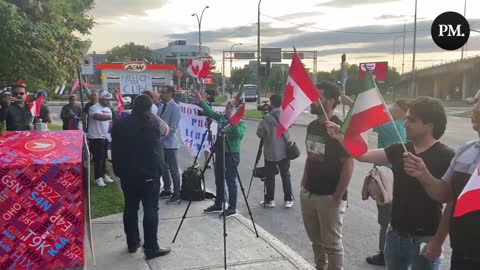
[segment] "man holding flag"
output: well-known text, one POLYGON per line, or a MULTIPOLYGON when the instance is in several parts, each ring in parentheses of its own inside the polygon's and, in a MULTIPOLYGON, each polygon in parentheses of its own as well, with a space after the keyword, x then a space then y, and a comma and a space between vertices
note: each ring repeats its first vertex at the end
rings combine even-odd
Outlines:
MULTIPOLYGON (((225 149, 218 142, 214 147, 214 151, 216 157, 215 161, 215 174, 216 194, 215 203, 203 211, 206 213, 221 213, 223 200, 225 199, 225 181, 228 188, 228 206, 224 214, 226 218, 236 215, 237 193, 236 173, 235 168, 240 163, 240 145, 246 131, 246 125, 242 118, 245 113, 245 103, 238 98, 234 100, 228 100, 225 106, 225 115, 213 111, 204 100, 201 94, 198 91, 192 90, 199 102, 199 106, 204 110, 206 116, 218 121, 220 128, 224 128, 225 136, 225 145, 230 144, 230 152, 226 145, 225 149), (225 158, 223 161, 223 151, 225 150, 225 158)), ((241 96, 240 91, 237 97, 241 96)), ((223 217, 223 212, 220 216, 223 217)))
POLYGON ((415 178, 405 172, 404 167, 403 152, 413 152, 424 160, 427 168, 437 178, 443 176, 454 154, 452 149, 438 141, 445 131, 447 121, 446 114, 439 100, 428 97, 420 97, 408 103, 405 125, 407 137, 410 141, 406 144, 394 144, 382 149, 368 150, 367 143, 362 137, 368 130, 393 119, 387 109, 370 73, 364 81, 364 89, 358 94, 342 128, 343 134, 340 130, 340 126, 331 122, 327 123, 328 133, 344 144, 346 148, 358 161, 384 165, 391 163, 394 179, 393 201, 390 226, 387 233, 385 251, 384 249, 386 268, 391 270, 424 269, 428 270, 439 269, 439 257, 429 258, 418 253, 423 243, 427 243, 433 239, 445 237, 444 226, 439 226, 441 217, 442 205, 430 198, 424 189, 415 178))
MULTIPOLYGON (((433 176, 422 158, 411 154, 404 154, 405 171, 411 176, 416 178, 431 197, 440 202, 447 202, 447 206, 443 214, 442 221, 445 231, 445 237, 437 239, 433 239, 421 253, 432 256, 439 256, 442 250, 442 246, 446 236, 446 231, 449 230, 451 247, 453 251, 451 261, 451 270, 473 270, 480 269, 480 171, 479 167, 480 159, 480 140, 476 140, 466 144, 458 149, 447 171, 441 178, 433 176)), ((474 98, 475 102, 472 113, 472 125, 474 130, 480 135, 480 89, 474 98)))

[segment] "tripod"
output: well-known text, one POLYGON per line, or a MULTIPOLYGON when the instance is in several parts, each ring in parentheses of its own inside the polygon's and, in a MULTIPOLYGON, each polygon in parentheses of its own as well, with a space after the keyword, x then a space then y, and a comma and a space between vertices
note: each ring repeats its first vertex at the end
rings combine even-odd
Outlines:
MULTIPOLYGON (((220 131, 220 135, 217 134, 217 139, 215 143, 216 148, 215 151, 217 154, 217 164, 215 164, 221 171, 220 175, 222 175, 222 185, 225 185, 225 170, 226 158, 225 149, 226 147, 231 154, 231 149, 229 144, 225 136, 225 132, 222 127, 220 131)), ((251 218, 256 237, 259 237, 253 217, 245 192, 238 170, 237 165, 232 157, 230 155, 230 160, 234 169, 245 201, 248 211, 250 218, 251 218)), ((226 193, 224 190, 224 195, 222 199, 223 234, 224 240, 224 268, 227 269, 227 251, 226 240, 227 236, 226 221, 226 193)), ((181 222, 177 230, 176 234, 172 243, 174 243, 177 236, 185 218, 189 209, 191 201, 187 207, 181 222)), ((204 176, 205 168, 202 172, 202 178, 204 181, 204 176)), ((213 156, 213 151, 212 151, 207 161, 213 156)))
MULTIPOLYGON (((204 133, 202 137, 202 140, 194 160, 192 167, 197 167, 198 165, 198 160, 200 153, 202 150, 205 139, 208 135, 209 140, 211 140, 212 136, 211 129, 210 130, 211 121, 207 121, 207 129, 204 133)), ((204 175, 208 165, 211 159, 213 159, 214 167, 215 165, 215 160, 213 157, 213 151, 211 151, 209 155, 201 172, 200 178, 201 178, 203 185, 203 193, 206 194, 206 190, 205 179, 204 175)), ((177 237, 179 232, 188 212, 191 205, 192 201, 190 200, 184 213, 182 217, 182 219, 177 230, 173 240, 172 241, 174 244, 177 237)))

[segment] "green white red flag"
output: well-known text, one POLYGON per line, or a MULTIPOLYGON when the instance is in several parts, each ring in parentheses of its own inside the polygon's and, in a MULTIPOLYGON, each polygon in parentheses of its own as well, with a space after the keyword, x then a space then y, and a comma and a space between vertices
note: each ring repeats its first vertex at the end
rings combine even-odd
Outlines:
POLYGON ((378 90, 370 72, 367 72, 366 77, 363 83, 362 91, 358 93, 352 106, 343 124, 342 129, 344 136, 344 146, 349 151, 352 156, 361 156, 368 151, 368 144, 366 140, 362 135, 367 135, 368 130, 381 125, 391 120, 388 111, 378 90))

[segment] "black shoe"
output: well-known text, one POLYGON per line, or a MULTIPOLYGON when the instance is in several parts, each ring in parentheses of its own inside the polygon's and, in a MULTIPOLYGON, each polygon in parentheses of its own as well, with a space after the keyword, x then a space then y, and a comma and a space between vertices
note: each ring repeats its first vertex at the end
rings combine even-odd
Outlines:
POLYGON ((173 192, 164 190, 160 192, 160 198, 163 199, 170 198, 172 195, 172 193, 173 192))
POLYGON ((160 248, 156 250, 145 250, 145 256, 147 260, 153 259, 162 256, 164 256, 170 253, 171 251, 172 250, 168 247, 164 248, 160 248))
POLYGON ((181 200, 180 196, 176 195, 172 195, 166 202, 166 204, 176 204, 174 203, 180 204, 181 200))
POLYGON ((377 254, 366 258, 367 263, 372 264, 370 265, 385 266, 384 254, 381 252, 380 252, 377 254))
MULTIPOLYGON (((227 209, 225 212, 226 218, 232 217, 237 215, 236 210, 234 209, 227 209)), ((222 213, 218 216, 221 218, 223 218, 224 213, 222 213)))
POLYGON ((128 247, 128 252, 131 253, 135 253, 138 249, 139 248, 141 247, 141 242, 139 242, 134 246, 128 247))
POLYGON ((204 208, 204 213, 221 213, 222 211, 222 207, 218 207, 214 204, 209 207, 205 209, 204 208))

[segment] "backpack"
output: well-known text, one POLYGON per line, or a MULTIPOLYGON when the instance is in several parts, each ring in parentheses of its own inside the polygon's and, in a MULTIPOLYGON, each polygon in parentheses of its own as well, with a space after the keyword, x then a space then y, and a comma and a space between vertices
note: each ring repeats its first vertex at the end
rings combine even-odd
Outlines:
POLYGON ((188 201, 199 201, 204 200, 205 196, 205 192, 202 186, 202 177, 201 172, 199 168, 195 166, 196 167, 188 167, 182 174, 181 199, 188 201))

